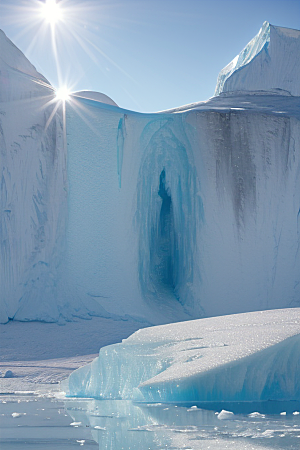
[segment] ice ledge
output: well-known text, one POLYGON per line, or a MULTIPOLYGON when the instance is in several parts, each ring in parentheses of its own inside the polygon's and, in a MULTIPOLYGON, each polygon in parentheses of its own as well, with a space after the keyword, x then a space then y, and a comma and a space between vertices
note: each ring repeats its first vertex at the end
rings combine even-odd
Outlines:
POLYGON ((280 89, 287 92, 288 95, 300 96, 300 31, 271 25, 265 21, 259 32, 247 45, 219 74, 215 94, 218 95, 223 92, 240 91, 251 91, 262 90, 267 91, 276 89, 280 89))
POLYGON ((68 396, 133 399, 147 402, 232 401, 300 400, 300 327, 299 308, 281 310, 265 311, 210 318, 153 327, 140 330, 121 343, 106 347, 100 350, 99 357, 90 365, 77 370, 61 386, 68 396))

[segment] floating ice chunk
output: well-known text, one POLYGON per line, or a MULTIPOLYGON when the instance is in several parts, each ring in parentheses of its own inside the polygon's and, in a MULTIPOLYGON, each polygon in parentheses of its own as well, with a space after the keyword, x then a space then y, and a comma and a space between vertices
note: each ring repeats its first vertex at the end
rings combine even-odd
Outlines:
POLYGON ((192 407, 187 410, 188 411, 194 411, 198 409, 197 406, 190 406, 192 407))
POLYGON ((13 372, 11 370, 7 370, 4 375, 4 378, 13 378, 14 376, 13 372))
POLYGON ((248 416, 248 417, 255 418, 265 418, 265 415, 258 412, 253 412, 252 414, 251 412, 248 416))
POLYGON ((234 413, 229 411, 223 410, 217 415, 217 418, 220 420, 231 420, 233 418, 234 414, 234 413))

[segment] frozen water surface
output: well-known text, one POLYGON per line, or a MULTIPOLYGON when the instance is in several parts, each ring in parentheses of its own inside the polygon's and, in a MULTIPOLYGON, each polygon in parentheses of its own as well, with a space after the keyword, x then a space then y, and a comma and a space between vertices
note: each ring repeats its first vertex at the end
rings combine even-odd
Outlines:
POLYGON ((78 428, 69 425, 72 421, 69 415, 65 412, 64 403, 48 395, 43 396, 31 395, 26 394, 24 395, 0 395, 0 446, 1 450, 9 450, 20 449, 29 450, 33 449, 37 450, 58 448, 67 450, 79 447, 79 441, 85 440, 85 449, 96 448, 95 444, 88 429, 84 427, 78 428))
POLYGON ((300 405, 293 402, 278 404, 278 410, 285 408, 286 415, 270 415, 257 412, 266 410, 267 405, 249 404, 247 413, 241 413, 230 414, 226 411, 201 409, 195 405, 186 406, 171 404, 135 404, 130 401, 115 400, 68 399, 64 400, 53 397, 24 394, 25 395, 1 395, 0 400, 0 450, 34 449, 39 450, 58 448, 67 450, 77 448, 107 450, 143 450, 170 449, 175 450, 188 449, 192 450, 221 449, 255 450, 262 449, 298 449, 300 434, 300 415, 292 414, 300 405))

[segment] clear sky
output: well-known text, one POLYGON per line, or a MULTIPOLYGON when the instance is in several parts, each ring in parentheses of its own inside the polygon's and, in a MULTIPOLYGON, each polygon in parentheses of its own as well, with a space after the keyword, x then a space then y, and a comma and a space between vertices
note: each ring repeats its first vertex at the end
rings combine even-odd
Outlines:
POLYGON ((207 99, 213 95, 219 71, 233 59, 257 33, 265 20, 274 25, 300 29, 300 0, 72 0, 63 0, 59 2, 62 12, 61 20, 52 26, 40 16, 41 0, 0 0, 0 27, 7 35, 25 54, 37 69, 56 87, 66 83, 74 90, 95 90, 110 96, 119 106, 136 111, 153 112, 207 99))

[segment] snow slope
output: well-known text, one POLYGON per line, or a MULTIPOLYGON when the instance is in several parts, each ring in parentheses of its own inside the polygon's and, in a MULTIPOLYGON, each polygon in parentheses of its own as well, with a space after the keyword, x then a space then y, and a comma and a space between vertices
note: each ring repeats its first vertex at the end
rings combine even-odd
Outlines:
POLYGON ((118 344, 102 348, 97 359, 90 364, 72 373, 68 379, 62 383, 62 389, 70 396, 121 399, 131 399, 149 402, 183 402, 200 401, 204 402, 286 400, 300 400, 299 366, 300 336, 299 309, 284 309, 212 318, 148 328, 138 331, 118 344))
POLYGON ((287 95, 300 96, 300 31, 271 25, 266 21, 259 32, 239 54, 220 72, 216 86, 215 95, 225 92, 236 91, 254 91, 261 90, 265 91, 282 90, 287 95))

